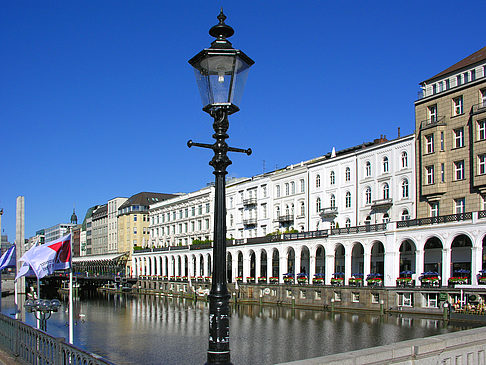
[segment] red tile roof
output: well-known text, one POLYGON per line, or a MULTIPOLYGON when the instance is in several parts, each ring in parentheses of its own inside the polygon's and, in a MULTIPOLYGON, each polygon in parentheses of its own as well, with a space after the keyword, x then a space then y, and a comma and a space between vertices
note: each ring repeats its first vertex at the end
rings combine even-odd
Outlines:
POLYGON ((420 83, 421 84, 427 83, 430 81, 450 73, 452 73, 482 61, 486 59, 486 47, 485 47, 474 53, 460 61, 434 76, 420 83))

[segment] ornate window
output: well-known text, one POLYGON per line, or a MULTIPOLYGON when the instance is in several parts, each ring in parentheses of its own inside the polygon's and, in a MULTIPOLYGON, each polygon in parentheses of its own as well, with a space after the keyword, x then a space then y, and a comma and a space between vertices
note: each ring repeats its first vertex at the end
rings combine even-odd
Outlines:
POLYGON ((318 197, 316 201, 316 211, 318 214, 321 210, 321 199, 318 197))
POLYGON ((346 192, 345 199, 345 206, 346 208, 350 208, 351 206, 351 194, 348 190, 348 192, 346 192))
POLYGON ((410 217, 409 213, 407 209, 404 209, 401 214, 401 219, 402 221, 409 220, 410 218, 410 217))
POLYGON ((383 186, 383 199, 389 199, 390 194, 389 193, 389 186, 386 182, 383 186))
POLYGON ((345 179, 346 181, 350 181, 351 178, 350 173, 350 168, 348 167, 346 167, 345 172, 345 179))
POLYGON ((345 222, 345 224, 346 228, 352 227, 351 226, 351 221, 348 217, 345 222))
POLYGON ((330 185, 334 185, 335 183, 335 175, 334 171, 331 171, 330 174, 330 185))
POLYGON ((383 159, 383 172, 385 173, 389 171, 389 162, 388 157, 385 156, 383 159))
POLYGON ((402 198, 408 198, 409 196, 409 184, 407 179, 403 179, 402 184, 402 198))
POLYGON ((401 157, 402 168, 407 168, 408 166, 408 156, 407 152, 403 151, 405 152, 402 152, 401 157))
POLYGON ((370 161, 366 161, 365 168, 365 173, 366 177, 372 176, 371 175, 371 163, 370 161))
POLYGON ((371 187, 367 187, 365 193, 365 200, 366 204, 371 204, 371 193, 372 195, 371 187))
POLYGON ((320 177, 320 176, 318 173, 316 176, 316 188, 319 188, 321 184, 320 177))
POLYGON ((330 199, 330 206, 331 208, 335 208, 335 195, 333 194, 331 194, 330 199))
POLYGON ((302 202, 300 204, 300 214, 301 216, 305 216, 305 204, 306 203, 302 202))

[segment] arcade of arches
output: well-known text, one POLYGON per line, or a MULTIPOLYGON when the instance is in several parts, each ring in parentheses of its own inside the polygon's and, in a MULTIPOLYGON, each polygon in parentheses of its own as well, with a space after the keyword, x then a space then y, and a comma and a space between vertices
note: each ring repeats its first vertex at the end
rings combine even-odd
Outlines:
MULTIPOLYGON (((345 282, 355 273, 362 273, 365 277, 372 272, 382 274, 385 286, 394 286, 396 279, 402 271, 408 270, 414 272, 414 278, 418 278, 422 272, 435 271, 439 273, 443 285, 447 285, 447 281, 458 270, 468 270, 471 284, 477 284, 476 274, 481 270, 486 268, 486 237, 485 230, 429 230, 387 232, 378 234, 361 234, 293 241, 284 241, 275 243, 232 246, 227 248, 227 276, 229 282, 234 282, 238 276, 245 283, 249 277, 255 278, 264 277, 268 282, 271 277, 277 277, 281 284, 285 273, 306 273, 312 279, 316 273, 324 274, 325 284, 329 284, 334 272, 344 272, 345 282)), ((212 249, 190 250, 189 249, 164 252, 152 252, 133 255, 132 264, 134 275, 147 275, 199 277, 211 277, 211 267, 212 249)))

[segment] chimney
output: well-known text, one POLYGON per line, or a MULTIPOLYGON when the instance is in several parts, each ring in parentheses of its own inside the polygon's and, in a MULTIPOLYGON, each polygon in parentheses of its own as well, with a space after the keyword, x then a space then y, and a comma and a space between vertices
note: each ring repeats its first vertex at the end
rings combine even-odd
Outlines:
POLYGON ((400 132, 400 127, 398 127, 398 138, 400 138, 401 137, 400 132))

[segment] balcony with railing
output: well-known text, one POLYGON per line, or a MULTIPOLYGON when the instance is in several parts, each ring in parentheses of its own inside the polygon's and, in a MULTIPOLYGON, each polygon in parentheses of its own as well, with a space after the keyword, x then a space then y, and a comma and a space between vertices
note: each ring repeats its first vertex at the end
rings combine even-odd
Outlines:
MULTIPOLYGON (((396 224, 397 228, 403 228, 408 227, 428 225, 445 223, 465 221, 466 220, 472 220, 472 212, 467 212, 465 213, 461 213, 441 216, 429 217, 422 218, 411 220, 397 221, 396 224)), ((481 218, 481 212, 478 213, 478 218, 481 218)))
POLYGON ((253 226, 257 225, 257 218, 248 218, 243 220, 243 224, 246 226, 253 226))
POLYGON ((338 215, 338 211, 337 207, 328 207, 321 209, 321 210, 319 214, 321 218, 326 220, 331 219, 333 220, 338 215))
POLYGON ((246 206, 252 206, 257 205, 257 198, 253 197, 249 198, 243 200, 243 205, 246 206))
POLYGON ((280 223, 284 223, 293 222, 294 220, 294 215, 290 215, 290 214, 288 215, 281 215, 277 217, 276 221, 278 221, 280 223))
POLYGON ((445 116, 439 116, 435 117, 432 117, 420 122, 421 129, 424 129, 436 126, 442 125, 446 125, 445 118, 445 116))
POLYGON ((374 200, 372 203, 371 207, 373 211, 386 211, 389 209, 390 209, 393 204, 393 200, 390 198, 386 199, 382 199, 374 200))
POLYGON ((486 101, 485 101, 478 104, 472 106, 472 110, 471 113, 472 115, 484 113, 486 112, 486 101))

